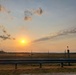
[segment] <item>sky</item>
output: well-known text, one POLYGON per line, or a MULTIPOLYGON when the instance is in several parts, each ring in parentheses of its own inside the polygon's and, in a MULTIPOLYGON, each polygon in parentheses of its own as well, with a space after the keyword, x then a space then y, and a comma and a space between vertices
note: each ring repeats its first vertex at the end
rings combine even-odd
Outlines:
POLYGON ((67 51, 67 47, 68 45, 71 52, 76 52, 76 0, 0 0, 0 50, 3 50, 7 52, 40 52, 65 52, 66 49, 67 51), (22 43, 21 40, 25 40, 26 43, 22 43))

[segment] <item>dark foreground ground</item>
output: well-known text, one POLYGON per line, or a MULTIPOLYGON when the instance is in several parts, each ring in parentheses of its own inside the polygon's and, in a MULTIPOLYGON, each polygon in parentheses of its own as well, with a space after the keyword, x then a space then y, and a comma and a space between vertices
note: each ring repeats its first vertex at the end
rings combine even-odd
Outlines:
MULTIPOLYGON (((23 75, 28 74, 32 75, 30 74, 36 74, 34 75, 41 74, 48 74, 49 73, 51 75, 53 73, 55 73, 55 75, 58 73, 64 73, 64 75, 66 75, 66 73, 73 73, 76 74, 76 68, 61 68, 58 67, 54 68, 46 68, 38 69, 40 68, 35 68, 29 69, 31 68, 27 69, 18 69, 16 70, 12 69, 8 70, 10 69, 4 70, 5 69, 1 70, 0 71, 0 75, 21 75, 22 74, 23 75)), ((71 75, 72 75, 73 74, 71 74, 71 75)))
MULTIPOLYGON (((18 64, 18 68, 19 69, 15 70, 15 65, 11 64, 12 65, 8 64, 0 64, 0 75, 20 75, 35 74, 48 73, 72 73, 70 72, 75 73, 76 73, 76 63, 72 64, 71 62, 71 66, 67 66, 67 63, 66 65, 65 63, 63 68, 60 67, 60 64, 54 63, 55 64, 51 63, 53 64, 43 64, 41 69, 40 67, 39 69, 39 64, 24 64, 22 65, 18 64)), ((0 55, 0 59, 19 59, 34 58, 68 58, 68 57, 67 53, 1 53, 0 55)), ((70 58, 76 58, 76 53, 70 53, 70 58)), ((48 74, 50 75, 52 74, 48 74)), ((64 74, 66 75, 68 74, 64 74)))

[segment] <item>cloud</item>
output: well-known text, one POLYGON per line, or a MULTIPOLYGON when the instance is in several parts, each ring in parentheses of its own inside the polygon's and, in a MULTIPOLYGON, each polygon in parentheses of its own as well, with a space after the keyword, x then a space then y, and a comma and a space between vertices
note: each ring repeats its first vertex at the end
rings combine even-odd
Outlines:
POLYGON ((40 8, 36 9, 28 10, 24 11, 24 19, 25 21, 29 21, 30 20, 31 22, 33 15, 37 15, 40 16, 44 13, 43 12, 42 8, 40 8))
POLYGON ((25 16, 29 16, 33 15, 33 12, 31 10, 28 10, 24 11, 24 13, 25 16))
POLYGON ((5 27, 4 26, 0 26, 0 28, 1 28, 3 33, 8 36, 12 36, 10 34, 9 35, 5 27))
POLYGON ((9 37, 4 35, 0 35, 0 38, 4 40, 8 39, 12 39, 9 37))
POLYGON ((0 12, 4 12, 9 13, 11 12, 4 7, 5 6, 0 5, 0 12))
POLYGON ((10 39, 8 40, 15 40, 15 38, 11 37, 11 33, 10 35, 2 24, 0 27, 0 28, 4 35, 0 35, 0 38, 4 40, 10 39))
POLYGON ((24 20, 29 21, 33 20, 31 19, 33 18, 29 16, 25 16, 24 20))
POLYGON ((73 29, 69 29, 57 32, 57 33, 47 36, 34 40, 33 42, 40 42, 45 41, 56 38, 57 37, 63 36, 71 34, 75 34, 76 32, 76 28, 71 28, 73 29))
POLYGON ((31 21, 32 19, 32 15, 33 15, 31 11, 30 10, 26 10, 25 12, 24 10, 24 20, 27 21, 31 21))
POLYGON ((43 13, 43 12, 42 8, 39 8, 33 12, 38 15, 42 15, 43 13))
POLYGON ((12 14, 11 16, 11 11, 9 10, 5 7, 1 5, 0 6, 0 13, 7 16, 4 17, 8 17, 6 18, 12 20, 13 18, 12 14))
POLYGON ((0 38, 4 40, 10 39, 8 40, 15 40, 15 38, 11 38, 10 36, 0 35, 0 38))

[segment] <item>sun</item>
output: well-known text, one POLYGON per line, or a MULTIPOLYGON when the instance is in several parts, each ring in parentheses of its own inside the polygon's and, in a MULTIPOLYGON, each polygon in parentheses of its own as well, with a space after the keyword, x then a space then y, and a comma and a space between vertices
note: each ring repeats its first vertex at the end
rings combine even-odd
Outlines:
POLYGON ((27 38, 20 38, 19 41, 19 45, 24 46, 28 46, 30 44, 30 40, 27 38))
POLYGON ((18 37, 16 41, 17 41, 17 46, 21 47, 26 46, 28 47, 30 44, 30 39, 27 37, 18 37))
POLYGON ((30 42, 26 39, 21 39, 20 41, 21 45, 28 45, 28 42, 30 42))
POLYGON ((24 40, 21 40, 22 45, 23 44, 27 42, 23 39, 24 40))

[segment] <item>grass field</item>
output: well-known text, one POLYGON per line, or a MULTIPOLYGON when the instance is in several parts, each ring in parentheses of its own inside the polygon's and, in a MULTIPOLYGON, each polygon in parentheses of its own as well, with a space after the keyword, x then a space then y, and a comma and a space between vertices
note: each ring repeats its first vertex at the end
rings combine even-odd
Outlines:
MULTIPOLYGON (((66 53, 67 54, 63 53, 1 53, 0 55, 0 59, 4 59, 8 58, 9 59, 14 59, 12 58, 18 59, 23 58, 21 59, 28 58, 68 58, 68 54, 66 53)), ((76 53, 70 53, 70 58, 76 58, 76 53)))

